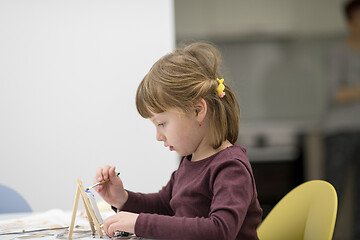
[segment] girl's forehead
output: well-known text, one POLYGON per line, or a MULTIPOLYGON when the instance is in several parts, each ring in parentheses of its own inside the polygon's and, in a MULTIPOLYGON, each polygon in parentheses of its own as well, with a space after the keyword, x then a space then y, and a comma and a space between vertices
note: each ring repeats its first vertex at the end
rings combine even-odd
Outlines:
POLYGON ((165 115, 166 112, 158 113, 154 113, 150 111, 149 111, 151 114, 150 120, 152 121, 155 120, 164 116, 166 116, 166 113, 165 115))

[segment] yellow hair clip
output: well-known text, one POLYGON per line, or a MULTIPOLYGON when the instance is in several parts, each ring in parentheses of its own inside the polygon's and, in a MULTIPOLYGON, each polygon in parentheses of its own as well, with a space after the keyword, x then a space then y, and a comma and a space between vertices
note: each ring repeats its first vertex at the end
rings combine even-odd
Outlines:
POLYGON ((225 91, 224 93, 225 85, 223 84, 224 80, 225 79, 221 79, 217 78, 218 84, 219 84, 217 88, 217 92, 219 97, 222 98, 225 96, 225 91))

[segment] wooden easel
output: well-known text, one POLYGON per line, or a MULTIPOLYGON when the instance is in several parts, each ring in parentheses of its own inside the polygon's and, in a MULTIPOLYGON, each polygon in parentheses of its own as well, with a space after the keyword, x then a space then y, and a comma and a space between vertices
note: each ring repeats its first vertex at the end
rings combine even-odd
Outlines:
POLYGON ((69 229, 69 233, 68 237, 72 239, 72 235, 74 227, 76 215, 77 210, 80 196, 81 195, 83 201, 87 216, 89 220, 90 226, 93 234, 97 233, 96 232, 94 226, 95 225, 97 231, 100 237, 102 237, 103 233, 100 225, 98 219, 97 219, 93 208, 91 204, 85 191, 81 181, 77 178, 77 187, 75 200, 73 210, 71 222, 69 229))

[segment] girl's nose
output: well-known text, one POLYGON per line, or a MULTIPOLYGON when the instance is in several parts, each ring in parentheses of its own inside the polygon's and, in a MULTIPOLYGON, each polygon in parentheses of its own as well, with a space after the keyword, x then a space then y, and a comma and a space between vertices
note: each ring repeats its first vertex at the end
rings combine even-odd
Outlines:
POLYGON ((158 131, 156 133, 156 140, 159 141, 165 141, 165 136, 158 131))

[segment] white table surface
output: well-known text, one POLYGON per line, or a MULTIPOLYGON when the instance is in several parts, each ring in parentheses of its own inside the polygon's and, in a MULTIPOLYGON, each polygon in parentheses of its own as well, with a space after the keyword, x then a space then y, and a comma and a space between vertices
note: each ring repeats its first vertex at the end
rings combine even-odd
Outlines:
MULTIPOLYGON (((58 238, 66 233, 67 233, 68 229, 60 229, 62 230, 41 231, 26 233, 14 234, 0 235, 0 240, 4 240, 5 239, 9 240, 26 239, 34 239, 34 240, 38 239, 42 240, 53 239, 68 239, 66 238, 58 238)), ((18 213, 0 214, 0 231, 9 223, 13 221, 18 221, 26 219, 32 219, 40 216, 46 216, 47 212, 43 213, 18 213)), ((74 229, 73 239, 86 239, 91 240, 96 239, 111 239, 105 235, 101 238, 99 236, 97 232, 94 238, 91 232, 89 223, 84 220, 80 219, 80 223, 75 222, 76 225, 78 225, 88 228, 84 230, 78 230, 74 229), (76 235, 81 231, 83 231, 79 234, 86 237, 77 238, 76 235)), ((69 216, 69 223, 71 219, 71 212, 64 212, 64 216, 69 216)), ((114 239, 141 239, 134 237, 132 238, 111 238, 114 239)), ((70 224, 65 224, 68 225, 70 224)))

